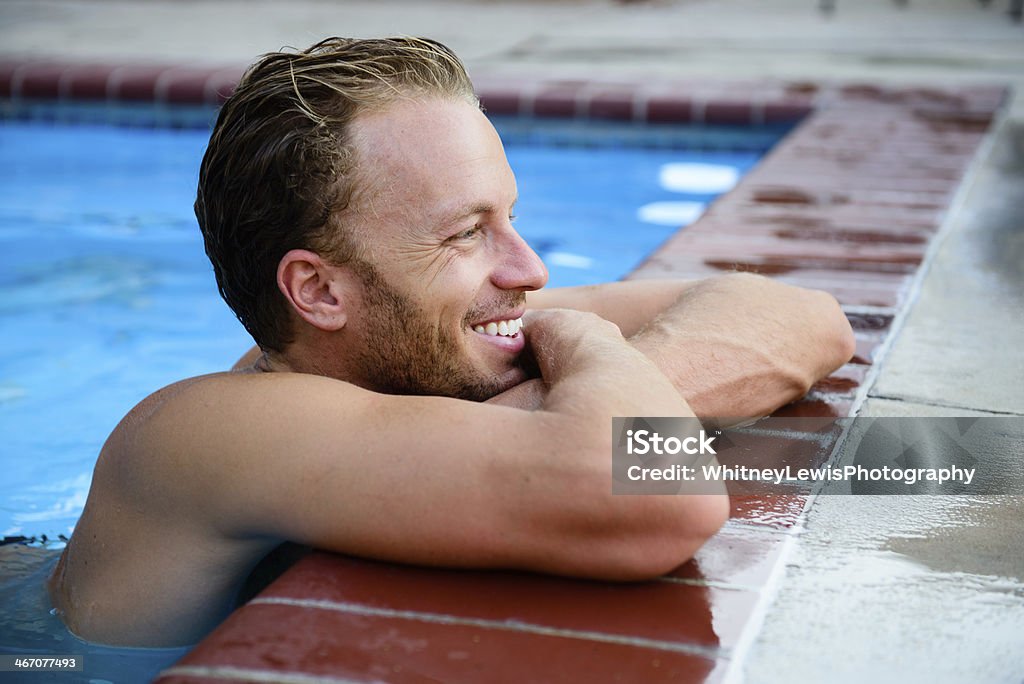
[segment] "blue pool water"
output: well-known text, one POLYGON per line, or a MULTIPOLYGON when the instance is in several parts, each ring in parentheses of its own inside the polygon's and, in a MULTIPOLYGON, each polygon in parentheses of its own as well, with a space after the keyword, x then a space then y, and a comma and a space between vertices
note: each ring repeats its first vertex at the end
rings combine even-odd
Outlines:
MULTIPOLYGON (((207 128, 178 130, 14 121, 0 125, 0 327, 3 331, 0 372, 0 536, 54 537, 71 532, 85 501, 94 462, 105 437, 134 404, 155 389, 184 377, 228 368, 252 343, 218 295, 192 211, 198 167, 208 136, 207 128)), ((620 127, 582 136, 576 126, 543 128, 499 121, 520 189, 517 228, 550 265, 552 287, 619 279, 754 164, 777 133, 750 138, 731 133, 643 133, 620 127), (715 140, 727 137, 713 146, 733 149, 682 150, 696 140, 715 140)))

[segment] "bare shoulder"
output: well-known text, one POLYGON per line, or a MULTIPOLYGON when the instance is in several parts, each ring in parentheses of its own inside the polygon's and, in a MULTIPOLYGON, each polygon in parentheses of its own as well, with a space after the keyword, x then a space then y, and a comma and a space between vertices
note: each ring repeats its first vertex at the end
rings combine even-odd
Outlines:
POLYGON ((139 513, 149 527, 190 529, 222 537, 238 537, 261 533, 259 522, 240 515, 239 511, 253 511, 253 505, 240 506, 245 501, 267 500, 266 489, 272 487, 280 462, 301 445, 297 435, 311 433, 316 405, 347 406, 357 414, 373 395, 350 384, 317 376, 285 373, 250 373, 230 372, 190 378, 162 388, 141 401, 119 423, 106 442, 97 461, 90 498, 103 507, 126 506, 139 513))

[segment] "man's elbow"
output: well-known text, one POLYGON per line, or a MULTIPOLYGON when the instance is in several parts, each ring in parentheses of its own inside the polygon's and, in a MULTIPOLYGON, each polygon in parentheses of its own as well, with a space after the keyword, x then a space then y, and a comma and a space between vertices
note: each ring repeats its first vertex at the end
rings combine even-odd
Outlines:
POLYGON ((615 581, 645 581, 665 575, 691 559, 709 538, 718 532, 728 518, 730 509, 728 497, 724 494, 704 495, 652 496, 643 498, 654 500, 655 505, 637 507, 638 513, 633 520, 620 520, 618 525, 611 525, 595 538, 591 537, 582 544, 561 546, 567 553, 557 562, 562 567, 556 572, 592 579, 615 581))
POLYGON ((667 574, 693 558, 699 549, 722 528, 730 514, 730 503, 726 494, 706 494, 702 495, 678 495, 686 504, 683 514, 656 526, 648 535, 641 538, 642 549, 632 555, 618 579, 628 581, 653 579, 667 574))

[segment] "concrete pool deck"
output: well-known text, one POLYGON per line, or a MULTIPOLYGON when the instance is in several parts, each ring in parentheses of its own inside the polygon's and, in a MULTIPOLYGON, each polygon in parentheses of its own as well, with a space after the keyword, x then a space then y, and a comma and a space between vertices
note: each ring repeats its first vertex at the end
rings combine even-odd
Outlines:
MULTIPOLYGON (((983 83, 1013 86, 1015 94, 950 210, 905 310, 896 319, 862 409, 868 415, 1024 415, 1022 286, 1024 193, 1024 28, 1004 17, 1005 3, 995 2, 986 10, 971 0, 913 0, 907 9, 885 0, 838 3, 837 13, 826 19, 811 1, 777 1, 769 14, 754 0, 714 2, 657 2, 622 5, 595 2, 295 3, 239 3, 7 2, 0 6, 0 55, 172 62, 178 64, 244 63, 260 52, 286 44, 302 46, 324 35, 425 34, 449 42, 466 60, 472 72, 492 79, 534 77, 568 80, 671 80, 702 81, 711 93, 719 82, 907 83, 935 87, 983 83)), ((663 599, 696 612, 687 641, 742 649, 742 666, 710 675, 764 682, 834 678, 921 681, 1012 681, 1024 669, 1023 501, 967 502, 960 509, 939 497, 904 498, 892 505, 877 497, 825 497, 813 502, 793 543, 754 558, 775 568, 771 595, 757 603, 759 629, 714 623, 705 602, 677 597, 665 588, 635 600, 657 613, 663 599), (899 521, 928 521, 923 530, 899 521)), ((702 568, 712 582, 703 587, 713 604, 753 600, 737 587, 750 579, 734 568, 715 568, 714 548, 702 568)), ((718 549, 741 547, 754 539, 734 526, 720 540, 718 549)), ((596 595, 570 598, 565 609, 583 614, 592 601, 610 601, 596 595)), ((424 571, 419 586, 443 593, 449 580, 424 571)), ((553 602, 565 587, 554 579, 542 584, 553 602)), ((360 577, 360 562, 341 561, 350 577, 360 577)), ((710 673, 680 666, 695 681, 710 673)), ((362 616, 362 621, 385 620, 379 614, 362 616)), ((684 656, 715 654, 698 648, 684 656)))

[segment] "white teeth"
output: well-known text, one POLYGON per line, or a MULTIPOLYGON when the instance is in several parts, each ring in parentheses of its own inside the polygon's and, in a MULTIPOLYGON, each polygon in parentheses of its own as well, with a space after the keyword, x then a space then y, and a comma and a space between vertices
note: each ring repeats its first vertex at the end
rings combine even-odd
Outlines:
POLYGON ((524 327, 521 318, 520 318, 487 323, 486 326, 482 325, 476 325, 473 329, 476 333, 485 334, 491 336, 514 336, 524 327))

